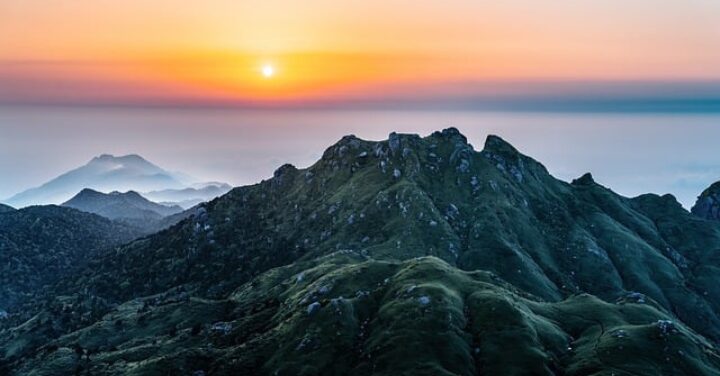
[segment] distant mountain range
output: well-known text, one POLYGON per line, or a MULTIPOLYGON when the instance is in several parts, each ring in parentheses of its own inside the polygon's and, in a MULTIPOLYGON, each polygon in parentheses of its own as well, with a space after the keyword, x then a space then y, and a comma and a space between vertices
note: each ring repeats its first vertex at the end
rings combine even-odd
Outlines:
POLYGON ((17 208, 33 205, 59 204, 68 200, 82 190, 86 188, 101 192, 125 191, 146 192, 151 192, 154 197, 162 197, 161 201, 172 202, 180 202, 185 208, 215 197, 227 191, 229 187, 223 183, 210 183, 204 184, 198 189, 194 188, 188 177, 183 174, 170 172, 151 163, 140 156, 135 154, 117 157, 112 155, 104 154, 94 158, 85 165, 63 174, 38 187, 21 192, 6 200, 5 203, 17 208))
POLYGON ((165 229, 198 212, 199 206, 184 209, 178 205, 166 205, 153 202, 145 198, 136 192, 130 191, 123 193, 118 192, 104 193, 89 189, 85 189, 72 198, 61 205, 82 211, 99 215, 106 218, 132 226, 142 234, 150 234, 165 229))
POLYGON ((211 200, 224 194, 231 190, 231 186, 225 183, 211 182, 213 183, 205 183, 199 186, 180 189, 170 189, 148 192, 141 194, 145 197, 156 202, 166 204, 176 204, 186 209, 203 202, 211 200))
MULTIPOLYGON (((425 136, 391 133, 387 140, 375 142, 347 136, 326 150, 319 161, 305 170, 287 164, 276 170, 272 178, 251 186, 239 187, 214 200, 196 206, 175 226, 104 252, 91 252, 89 261, 58 280, 31 284, 34 294, 16 294, 18 302, 0 321, 0 374, 187 375, 577 375, 720 375, 720 224, 715 217, 714 188, 701 197, 702 212, 689 213, 670 195, 645 194, 634 198, 623 197, 596 182, 589 173, 567 183, 552 177, 544 166, 495 135, 487 138, 482 150, 476 150, 458 130, 451 128, 425 136)), ((28 217, 10 230, 34 240, 34 231, 45 230, 50 240, 72 240, 72 229, 28 217)), ((40 265, 68 262, 54 247, 29 243, 26 252, 42 255, 40 265)), ((11 276, 4 281, 15 291, 29 291, 13 281, 25 278, 21 268, 10 266, 11 276)), ((100 217, 88 214, 87 222, 97 222, 100 217)), ((13 211, 0 217, 15 218, 13 211)), ((100 226, 96 231, 116 231, 100 226)))
POLYGON ((168 216, 182 212, 183 208, 177 205, 167 206, 150 201, 134 191, 129 191, 125 193, 116 192, 116 191, 107 194, 95 191, 91 189, 84 189, 71 199, 61 205, 73 208, 83 211, 96 214, 110 219, 123 221, 131 223, 142 224, 147 222, 156 221, 168 216))

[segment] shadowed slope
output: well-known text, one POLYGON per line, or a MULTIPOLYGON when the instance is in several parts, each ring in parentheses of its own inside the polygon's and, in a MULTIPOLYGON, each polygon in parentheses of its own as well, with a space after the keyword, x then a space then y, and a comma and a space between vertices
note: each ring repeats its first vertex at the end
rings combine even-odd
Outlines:
POLYGON ((138 237, 140 232, 135 228, 111 221, 93 214, 84 213, 74 209, 52 206, 35 206, 0 214, 0 302, 0 310, 6 310, 12 313, 19 313, 15 305, 36 297, 46 285, 54 283, 69 272, 80 268, 102 252, 112 247, 129 241, 138 237))

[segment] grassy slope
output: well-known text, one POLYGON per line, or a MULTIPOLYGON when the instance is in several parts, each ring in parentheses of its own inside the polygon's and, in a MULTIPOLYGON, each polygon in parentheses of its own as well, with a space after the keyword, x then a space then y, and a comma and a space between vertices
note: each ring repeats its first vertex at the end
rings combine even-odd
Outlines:
POLYGON ((309 262, 274 269, 237 290, 228 299, 211 300, 162 295, 125 303, 93 325, 63 337, 36 352, 35 358, 16 370, 20 374, 44 374, 42 370, 72 373, 80 364, 94 373, 143 375, 160 373, 189 374, 200 369, 213 374, 334 375, 466 375, 489 374, 518 375, 551 375, 563 369, 566 375, 655 374, 692 375, 717 375, 720 360, 712 344, 683 325, 675 322, 671 330, 663 331, 658 320, 673 320, 672 316, 656 304, 608 303, 587 294, 574 295, 558 302, 544 302, 505 283, 491 272, 462 272, 438 258, 426 257, 405 261, 377 261, 353 252, 341 252, 309 262), (78 342, 91 351, 89 356, 70 351, 78 342), (227 331, 213 330, 211 323, 227 323, 227 331))

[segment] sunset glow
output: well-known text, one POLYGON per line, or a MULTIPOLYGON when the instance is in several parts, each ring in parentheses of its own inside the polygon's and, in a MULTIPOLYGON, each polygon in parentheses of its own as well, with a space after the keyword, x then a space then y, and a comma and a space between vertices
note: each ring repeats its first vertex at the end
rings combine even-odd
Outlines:
POLYGON ((566 81, 681 80, 720 79, 720 21, 720 2, 696 0, 681 2, 637 0, 588 1, 580 5, 570 0, 545 3, 515 0, 496 4, 461 0, 446 2, 371 1, 338 3, 326 0, 287 4, 270 1, 261 3, 228 1, 194 2, 179 8, 164 0, 118 2, 100 1, 78 1, 67 4, 10 0, 0 4, 0 102, 170 102, 275 103, 332 100, 377 99, 378 92, 404 98, 422 96, 426 87, 454 87, 440 94, 461 96, 487 89, 487 82, 562 80, 566 81), (267 62, 269 58, 281 63, 282 67, 267 62))

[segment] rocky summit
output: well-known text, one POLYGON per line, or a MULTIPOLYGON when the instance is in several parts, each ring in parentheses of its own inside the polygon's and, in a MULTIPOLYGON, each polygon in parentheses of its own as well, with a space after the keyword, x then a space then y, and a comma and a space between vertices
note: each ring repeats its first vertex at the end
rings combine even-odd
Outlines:
POLYGON ((720 182, 716 182, 701 193, 692 209, 691 208, 692 213, 700 217, 711 220, 720 220, 720 182))
POLYGON ((161 232, 91 256, 85 266, 38 291, 32 302, 0 315, 0 373, 12 375, 86 374, 91 375, 696 375, 720 375, 720 252, 720 223, 687 212, 671 195, 625 198, 600 185, 588 173, 569 184, 553 178, 543 166, 497 136, 489 136, 479 152, 454 128, 423 136, 392 133, 386 141, 372 142, 348 135, 326 150, 321 159, 307 170, 284 164, 268 181, 239 188, 196 208, 190 217, 161 232))

